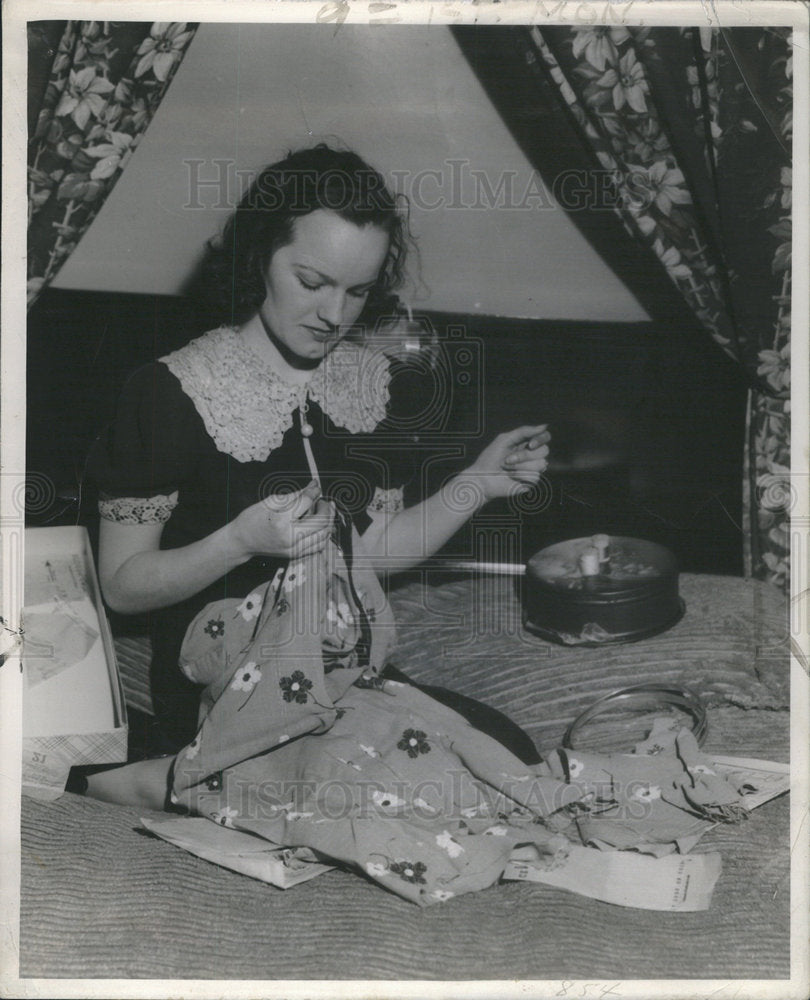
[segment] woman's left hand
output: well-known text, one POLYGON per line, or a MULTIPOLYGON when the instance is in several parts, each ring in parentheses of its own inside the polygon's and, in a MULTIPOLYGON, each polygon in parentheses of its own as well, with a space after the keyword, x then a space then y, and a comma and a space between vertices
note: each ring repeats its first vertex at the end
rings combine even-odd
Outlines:
POLYGON ((546 424, 533 426, 523 426, 499 435, 481 453, 475 462, 461 474, 464 479, 473 478, 486 501, 514 493, 517 484, 526 484, 522 487, 527 490, 540 479, 548 464, 550 434, 546 424))

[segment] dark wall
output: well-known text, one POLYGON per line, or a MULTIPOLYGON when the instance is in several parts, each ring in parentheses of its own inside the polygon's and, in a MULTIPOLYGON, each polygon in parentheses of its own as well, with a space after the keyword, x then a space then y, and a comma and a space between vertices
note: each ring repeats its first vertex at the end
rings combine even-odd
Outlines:
MULTIPOLYGON (((521 423, 548 422, 553 432, 552 463, 540 498, 524 515, 518 532, 524 557, 553 540, 601 531, 645 537, 665 544, 677 553, 685 570, 742 573, 741 488, 745 388, 733 364, 711 343, 688 332, 664 331, 656 325, 519 320, 435 313, 421 318, 423 325, 436 330, 449 366, 436 369, 404 367, 394 377, 393 392, 402 414, 422 413, 420 439, 413 441, 414 427, 403 417, 403 444, 422 457, 425 475, 408 485, 412 500, 477 454, 494 434, 521 423)), ((28 470, 49 476, 58 495, 49 509, 32 511, 30 523, 93 523, 93 496, 85 490, 81 512, 76 505, 87 451, 99 430, 112 418, 116 398, 127 375, 138 366, 185 343, 209 325, 189 302, 176 298, 47 290, 31 312, 28 334, 28 470)), ((474 554, 473 526, 460 533, 447 549, 461 555, 474 554)), ((487 508, 487 518, 515 523, 513 509, 504 503, 487 508)))

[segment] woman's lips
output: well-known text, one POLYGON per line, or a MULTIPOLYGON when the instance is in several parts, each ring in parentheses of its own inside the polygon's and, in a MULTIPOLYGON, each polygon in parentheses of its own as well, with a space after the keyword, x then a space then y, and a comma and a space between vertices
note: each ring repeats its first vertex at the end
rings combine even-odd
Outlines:
POLYGON ((322 340, 326 340, 330 338, 334 335, 334 331, 330 329, 328 330, 324 330, 319 328, 315 328, 308 326, 304 327, 317 339, 322 340))

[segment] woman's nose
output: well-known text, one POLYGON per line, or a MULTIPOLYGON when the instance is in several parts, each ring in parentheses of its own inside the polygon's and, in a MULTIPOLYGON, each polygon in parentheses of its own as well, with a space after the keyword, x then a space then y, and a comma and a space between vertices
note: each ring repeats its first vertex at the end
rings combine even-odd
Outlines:
POLYGON ((345 293, 338 289, 330 289, 319 302, 318 313, 320 320, 332 326, 336 327, 340 326, 344 319, 344 314, 346 298, 345 293))

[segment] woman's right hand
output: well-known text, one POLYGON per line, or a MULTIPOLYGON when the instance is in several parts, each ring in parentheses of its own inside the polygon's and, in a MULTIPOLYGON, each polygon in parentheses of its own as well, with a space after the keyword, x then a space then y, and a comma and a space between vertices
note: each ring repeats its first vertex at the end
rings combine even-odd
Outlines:
POLYGON ((270 556, 280 558, 299 558, 317 553, 323 549, 330 537, 334 516, 333 506, 321 498, 320 486, 313 482, 301 491, 282 494, 273 494, 242 511, 228 526, 230 537, 238 556, 246 560, 254 556, 270 556))

